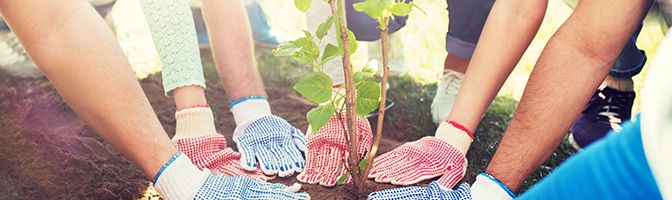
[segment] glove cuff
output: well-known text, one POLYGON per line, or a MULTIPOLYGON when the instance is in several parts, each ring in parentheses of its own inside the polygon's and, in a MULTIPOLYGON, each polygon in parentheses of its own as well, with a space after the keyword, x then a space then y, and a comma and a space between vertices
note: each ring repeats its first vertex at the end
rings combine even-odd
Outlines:
POLYGON ((505 185, 496 179, 492 176, 486 173, 480 173, 477 177, 474 183, 471 188, 471 192, 474 200, 488 199, 489 200, 510 200, 514 198, 515 194, 505 185))
POLYGON ((439 126, 435 134, 435 137, 450 144, 465 156, 473 140, 469 133, 457 123, 450 121, 452 122, 443 121, 439 126))
POLYGON ((162 167, 154 178, 153 183, 156 189, 160 194, 163 199, 192 199, 210 174, 208 170, 202 171, 192 164, 188 157, 180 153, 178 153, 162 167))
POLYGON ((176 131, 175 136, 170 140, 174 143, 180 139, 190 138, 208 135, 217 134, 214 124, 214 119, 212 110, 208 107, 195 107, 178 111, 175 115, 176 123, 176 131))
POLYGON ((266 99, 249 99, 238 103, 232 106, 230 110, 234 117, 235 123, 239 126, 247 122, 247 124, 262 117, 266 116, 271 115, 271 111, 269 103, 266 99))

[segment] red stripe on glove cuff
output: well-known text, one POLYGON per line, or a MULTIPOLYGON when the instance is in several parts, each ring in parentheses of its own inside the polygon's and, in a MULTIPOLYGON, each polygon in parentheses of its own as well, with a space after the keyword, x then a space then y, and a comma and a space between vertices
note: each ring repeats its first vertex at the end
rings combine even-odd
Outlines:
POLYGON ((474 139, 473 135, 474 134, 470 131, 464 126, 454 121, 448 121, 448 123, 454 127, 459 129, 463 131, 469 135, 469 136, 472 140, 474 139))

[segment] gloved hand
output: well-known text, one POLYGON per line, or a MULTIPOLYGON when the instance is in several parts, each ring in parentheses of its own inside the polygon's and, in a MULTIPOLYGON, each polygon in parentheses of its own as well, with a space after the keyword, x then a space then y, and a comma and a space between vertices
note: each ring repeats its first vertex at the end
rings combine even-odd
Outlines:
POLYGON ((399 147, 376 158, 368 175, 369 178, 375 178, 375 182, 390 183, 397 185, 410 185, 439 176, 444 176, 437 182, 447 188, 452 188, 464 175, 467 164, 466 153, 472 141, 471 135, 460 125, 453 122, 443 122, 437 130, 437 137, 428 136, 414 142, 407 143, 399 147))
POLYGON ((209 169, 215 174, 222 174, 226 176, 244 176, 257 181, 267 181, 272 179, 275 177, 264 175, 258 167, 255 171, 248 171, 242 168, 240 164, 240 153, 236 152, 232 149, 227 147, 226 140, 222 135, 215 134, 196 137, 179 139, 176 142, 177 149, 191 159, 194 165, 195 165, 200 169, 209 169))
POLYGON ((515 193, 511 191, 508 187, 492 176, 486 173, 481 173, 476 177, 476 181, 473 184, 470 189, 472 194, 472 198, 475 200, 510 200, 516 197, 515 193))
POLYGON ((380 191, 371 193, 368 197, 368 200, 395 200, 399 199, 412 200, 416 199, 419 200, 471 200, 471 195, 469 185, 466 183, 461 184, 457 190, 445 189, 441 186, 435 181, 430 183, 427 187, 413 186, 411 187, 397 188, 380 191))
POLYGON ((296 184, 289 187, 285 185, 276 183, 258 182, 245 177, 229 177, 210 175, 205 181, 198 192, 195 194, 194 199, 212 200, 213 199, 230 199, 234 200, 241 199, 251 200, 255 199, 264 200, 272 199, 279 200, 309 200, 310 198, 306 192, 296 193, 300 188, 300 185, 296 184))
POLYGON ((295 193, 301 188, 298 184, 288 187, 284 185, 262 182, 257 182, 245 177, 228 177, 221 175, 214 175, 208 169, 200 170, 194 166, 188 158, 182 154, 178 153, 166 164, 162 167, 155 177, 153 182, 155 187, 163 199, 170 200, 197 199, 280 199, 294 200, 295 199, 311 199, 307 193, 295 193))
MULTIPOLYGON (((318 132, 314 134, 310 133, 311 127, 308 128, 308 141, 307 145, 308 151, 306 167, 296 178, 301 182, 313 184, 318 183, 324 186, 334 186, 341 175, 346 172, 345 164, 347 165, 346 159, 350 158, 346 142, 346 133, 343 129, 343 125, 347 131, 347 123, 341 123, 337 116, 333 116, 328 123, 323 126, 318 132)), ((361 159, 366 153, 371 150, 372 142, 372 133, 370 125, 365 118, 358 116, 357 120, 358 140, 358 153, 361 159)), ((351 177, 347 177, 346 183, 351 182, 351 177)), ((343 114, 341 119, 345 120, 345 114, 343 114)))
POLYGON ((241 154, 240 161, 243 168, 249 171, 253 171, 257 169, 257 161, 258 159, 262 172, 268 175, 273 175, 277 174, 282 177, 289 176, 296 172, 301 172, 305 164, 305 160, 302 152, 306 152, 306 142, 305 135, 299 130, 283 119, 274 115, 267 115, 260 118, 239 124, 234 132, 233 140, 237 145, 238 149, 241 154))

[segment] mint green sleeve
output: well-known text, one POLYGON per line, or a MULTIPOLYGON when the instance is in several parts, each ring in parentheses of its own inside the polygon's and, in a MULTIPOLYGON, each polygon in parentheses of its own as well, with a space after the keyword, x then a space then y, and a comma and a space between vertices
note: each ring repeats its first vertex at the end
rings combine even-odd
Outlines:
POLYGON ((163 85, 167 96, 174 90, 179 87, 196 85, 205 88, 205 83, 195 27, 192 14, 189 5, 188 0, 139 0, 150 30, 155 46, 159 55, 162 68, 163 85))

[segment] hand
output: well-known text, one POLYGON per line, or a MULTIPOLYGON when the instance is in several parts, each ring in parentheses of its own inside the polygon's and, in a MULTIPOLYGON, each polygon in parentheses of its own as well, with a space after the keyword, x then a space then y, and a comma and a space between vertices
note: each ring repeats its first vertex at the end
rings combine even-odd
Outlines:
POLYGON ((223 175, 214 175, 210 170, 206 169, 200 170, 192 164, 188 157, 180 153, 178 153, 169 160, 156 174, 152 183, 163 199, 170 200, 197 199, 283 199, 291 200, 298 199, 310 199, 309 195, 304 192, 300 193, 296 193, 300 188, 300 184, 295 184, 289 187, 281 184, 275 184, 263 182, 257 182, 249 178, 237 176, 235 177, 227 177, 223 175))
POLYGON ((257 159, 259 162, 262 172, 268 175, 273 175, 277 174, 282 177, 286 177, 291 175, 296 172, 301 172, 305 164, 305 160, 302 152, 306 152, 306 140, 303 133, 283 119, 273 115, 268 115, 252 121, 239 124, 234 133, 233 139, 237 144, 238 149, 241 154, 240 161, 242 166, 245 170, 252 171, 257 170, 257 159))
POLYGON ((265 200, 269 199, 284 200, 309 200, 310 198, 306 192, 296 193, 300 188, 300 185, 296 184, 292 186, 287 186, 282 184, 262 182, 257 182, 251 179, 244 177, 229 177, 210 175, 205 181, 193 198, 206 200, 217 199, 254 199, 265 200))
POLYGON ((411 200, 415 199, 420 200, 433 199, 450 200, 471 200, 471 195, 469 185, 466 183, 461 184, 457 190, 445 189, 436 182, 431 182, 427 187, 413 186, 414 187, 395 188, 371 193, 368 197, 368 200, 391 200, 402 199, 411 200))
POLYGON ((227 148, 226 139, 221 135, 214 134, 175 140, 178 151, 182 152, 193 161, 191 162, 200 169, 209 169, 215 174, 222 174, 226 176, 244 176, 257 181, 267 181, 272 179, 275 177, 264 175, 258 167, 255 171, 248 171, 243 169, 240 164, 240 153, 236 152, 232 148, 227 148))
POLYGON ((407 143, 399 147, 376 158, 368 175, 369 178, 375 178, 375 182, 390 183, 397 185, 410 185, 439 176, 444 176, 438 181, 441 185, 447 188, 452 188, 463 176, 466 170, 467 162, 465 155, 472 140, 467 132, 449 123, 443 122, 437 131, 437 137, 428 136, 414 142, 407 143))
MULTIPOLYGON (((343 124, 336 115, 315 134, 308 133, 309 138, 307 145, 308 151, 306 168, 296 178, 301 182, 313 184, 318 183, 321 185, 330 187, 335 185, 339 177, 346 172, 346 164, 345 160, 349 158, 349 154, 346 143, 346 132, 342 129, 347 129, 347 125, 345 115, 342 116, 343 124)), ((358 153, 360 158, 364 157, 365 153, 371 150, 372 140, 372 132, 369 124, 367 120, 358 116, 357 122, 358 138, 358 153)), ((347 183, 351 182, 351 177, 348 177, 345 182, 347 183)))

